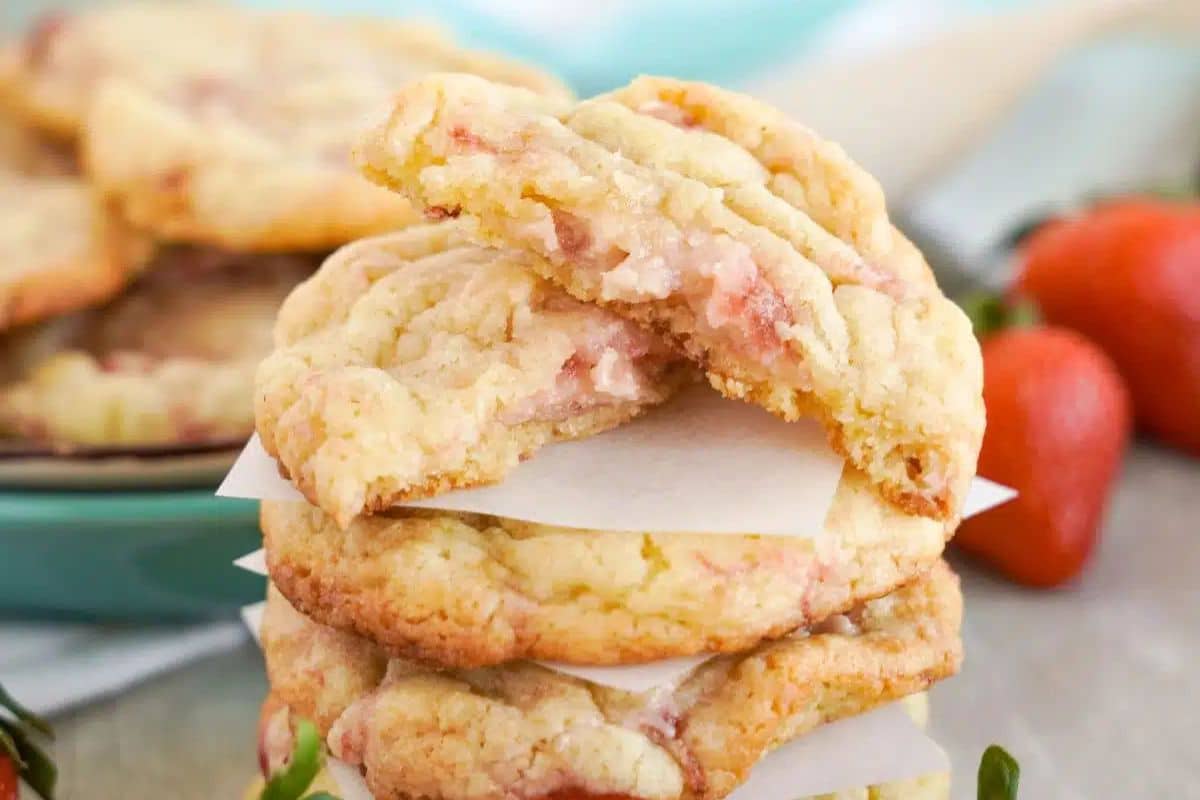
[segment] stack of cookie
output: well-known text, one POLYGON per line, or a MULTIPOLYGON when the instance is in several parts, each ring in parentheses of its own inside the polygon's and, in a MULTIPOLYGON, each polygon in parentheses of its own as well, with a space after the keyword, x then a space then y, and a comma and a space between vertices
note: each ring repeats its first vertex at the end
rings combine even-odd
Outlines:
POLYGON ((282 300, 332 249, 363 236, 399 228, 415 219, 410 202, 370 185, 351 165, 350 148, 362 115, 386 101, 398 83, 437 69, 459 69, 565 96, 559 83, 521 65, 458 48, 436 31, 410 24, 287 13, 260 13, 208 3, 123 3, 78 14, 49 14, 0 52, 0 325, 5 367, 0 390, 0 433, 27 446, 69 449, 100 446, 209 445, 243 441, 253 431, 252 390, 255 365, 270 349, 273 318, 282 300))
MULTIPOLYGON (((264 501, 261 518, 271 587, 261 631, 271 685, 260 740, 264 770, 276 769, 290 753, 290 724, 303 717, 317 725, 340 774, 362 781, 376 800, 511 798, 721 798, 737 791, 773 751, 835 722, 917 694, 959 667, 961 600, 956 579, 940 558, 973 476, 984 423, 979 351, 966 318, 938 290, 922 257, 889 222, 880 187, 836 146, 753 99, 699 84, 651 78, 581 104, 456 73, 423 77, 401 88, 386 120, 362 139, 357 155, 364 174, 423 208, 431 223, 355 243, 336 253, 282 306, 272 353, 258 369, 255 415, 261 444, 306 501, 264 501), (596 437, 697 387, 705 381, 730 402, 757 403, 789 424, 818 419, 845 465, 823 525, 786 536, 667 530, 588 530, 402 504, 504 479, 550 443, 596 437), (672 675, 639 691, 600 676, 653 667, 672 675)), ((870 796, 945 797, 943 777, 871 791, 870 796)), ((705 459, 705 429, 687 437, 695 459, 705 459)), ((750 784, 745 798, 771 796, 750 784)))

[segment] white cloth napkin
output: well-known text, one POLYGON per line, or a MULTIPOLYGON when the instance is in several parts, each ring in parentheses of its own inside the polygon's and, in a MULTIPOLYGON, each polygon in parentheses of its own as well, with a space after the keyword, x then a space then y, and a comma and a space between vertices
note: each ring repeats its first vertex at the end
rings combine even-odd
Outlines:
POLYGON ((150 677, 204 656, 231 649, 246 639, 247 633, 238 621, 143 627, 64 623, 0 623, 0 682, 12 695, 39 714, 54 714, 120 692, 150 677))

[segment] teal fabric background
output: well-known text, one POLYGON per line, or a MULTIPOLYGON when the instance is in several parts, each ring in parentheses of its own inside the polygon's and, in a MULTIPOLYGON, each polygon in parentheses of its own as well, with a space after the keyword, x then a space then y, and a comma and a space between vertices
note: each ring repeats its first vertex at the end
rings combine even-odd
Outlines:
MULTIPOLYGON (((621 14, 604 26, 588 29, 585 35, 567 35, 556 40, 482 13, 471 3, 358 0, 343 2, 312 0, 302 6, 346 13, 367 13, 426 17, 444 23, 470 44, 514 55, 548 68, 566 79, 580 95, 587 95, 619 86, 640 73, 666 74, 727 84, 781 59, 792 57, 823 31, 830 21, 857 4, 854 0, 749 0, 739 3, 714 3, 701 0, 662 0, 640 4, 633 13, 621 14)), ((296 3, 283 0, 249 0, 249 4, 264 7, 296 7, 296 3)))
MULTIPOLYGON (((732 84, 778 62, 800 57, 847 14, 873 3, 902 9, 911 4, 911 16, 956 15, 1056 0, 910 0, 800 0, 651 0, 629 5, 626 11, 608 16, 604 23, 552 38, 497 14, 480 13, 481 1, 459 0, 242 0, 245 5, 256 7, 317 9, 332 12, 426 17, 444 23, 470 44, 514 55, 549 68, 569 81, 580 94, 586 95, 612 88, 641 73, 655 73, 732 84)), ((95 5, 104 0, 5 0, 0 5, 0 20, 6 30, 17 30, 42 9, 95 5)))
MULTIPOLYGON (((369 13, 399 16, 422 16, 441 21, 473 45, 508 53, 547 67, 567 80, 583 96, 620 86, 640 73, 664 74, 731 85, 777 62, 799 58, 847 14, 870 4, 872 0, 647 0, 595 27, 554 39, 505 21, 498 15, 480 14, 479 4, 460 0, 316 0, 245 0, 248 4, 264 7, 305 7, 345 13, 369 13)), ((911 0, 912 15, 945 14, 956 15, 1039 3, 1048 4, 1058 0, 911 0)), ((903 8, 906 0, 883 0, 877 4, 903 8)))

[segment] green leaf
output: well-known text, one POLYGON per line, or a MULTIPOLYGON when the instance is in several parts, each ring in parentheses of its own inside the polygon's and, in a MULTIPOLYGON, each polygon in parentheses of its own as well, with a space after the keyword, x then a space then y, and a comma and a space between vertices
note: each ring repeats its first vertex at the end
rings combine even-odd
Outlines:
POLYGON ((1017 328, 1030 327, 1037 323, 1039 315, 1035 306, 1027 300, 1019 300, 1012 304, 997 294, 985 292, 975 292, 963 298, 959 303, 971 322, 976 336, 981 339, 989 335, 1008 328, 1017 328))
POLYGON ((21 705, 0 685, 0 707, 8 710, 23 724, 52 740, 54 736, 53 730, 48 722, 21 705))
POLYGON ((23 766, 22 760, 18 749, 15 742, 5 726, 4 722, 0 720, 0 755, 6 756, 15 764, 19 767, 23 766))
POLYGON ((296 725, 295 740, 292 754, 287 763, 269 779, 260 796, 260 800, 299 800, 311 784, 321 768, 321 738, 314 724, 307 720, 300 720, 296 725))
POLYGON ((340 800, 340 799, 326 792, 321 791, 307 796, 304 800, 340 800))
POLYGON ((21 778, 44 800, 54 800, 57 780, 57 770, 52 760, 31 738, 28 732, 19 726, 7 725, 7 733, 11 738, 19 755, 18 763, 21 778))
POLYGON ((1016 800, 1020 774, 1019 763, 999 745, 991 745, 984 752, 979 766, 977 796, 978 800, 1016 800))

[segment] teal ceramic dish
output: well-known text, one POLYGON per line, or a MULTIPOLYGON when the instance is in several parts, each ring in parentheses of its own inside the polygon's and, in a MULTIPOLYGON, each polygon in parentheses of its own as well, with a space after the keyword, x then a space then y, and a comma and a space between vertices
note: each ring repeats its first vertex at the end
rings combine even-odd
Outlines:
POLYGON ((0 491, 0 616, 143 621, 231 616, 243 605, 263 598, 263 579, 232 566, 232 560, 260 546, 256 502, 214 497, 211 487, 191 490, 93 493, 89 492, 0 491))

